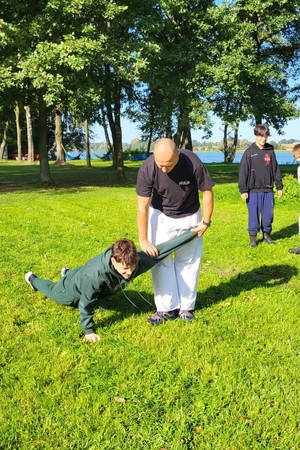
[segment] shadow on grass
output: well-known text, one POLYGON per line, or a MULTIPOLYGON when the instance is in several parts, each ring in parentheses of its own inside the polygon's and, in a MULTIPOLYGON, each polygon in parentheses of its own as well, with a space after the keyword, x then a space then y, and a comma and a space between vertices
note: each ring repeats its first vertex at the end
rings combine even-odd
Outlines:
MULTIPOLYGON (((217 286, 211 286, 202 293, 198 293, 196 305, 196 310, 202 309, 225 300, 229 297, 237 297, 241 292, 246 292, 259 287, 272 288, 287 283, 293 276, 297 276, 299 271, 296 267, 288 265, 274 265, 268 266, 264 265, 244 273, 241 273, 227 281, 222 282, 217 286)), ((150 304, 145 301, 135 290, 126 289, 126 294, 127 298, 120 292, 110 297, 103 298, 100 309, 112 311, 115 312, 108 318, 100 318, 95 320, 96 327, 107 326, 124 319, 133 315, 138 315, 147 312, 151 315, 156 310, 153 298, 153 294, 148 292, 140 292, 150 304), (129 302, 133 302, 137 308, 136 308, 129 302)))
POLYGON ((198 296, 198 300, 196 305, 196 309, 201 309, 224 300, 230 297, 236 297, 242 292, 250 291, 253 289, 261 287, 268 288, 272 288, 286 283, 294 276, 298 275, 298 270, 296 267, 288 265, 274 265, 268 266, 264 265, 247 272, 239 274, 228 281, 220 283, 218 286, 212 286, 207 289, 198 296))
POLYGON ((153 294, 149 294, 149 292, 140 292, 140 296, 137 291, 128 289, 126 289, 126 296, 120 292, 112 296, 104 297, 99 309, 101 315, 101 310, 107 310, 115 312, 109 318, 105 318, 97 320, 96 318, 95 323, 96 327, 107 326, 124 319, 133 315, 138 315, 147 312, 151 315, 156 310, 153 297, 153 294), (141 296, 142 295, 146 300, 144 300, 141 296))
POLYGON ((298 234, 299 229, 298 227, 298 223, 294 223, 274 233, 272 233, 272 238, 277 239, 282 239, 291 237, 298 234))
POLYGON ((124 167, 124 173, 122 177, 117 173, 109 162, 97 162, 90 168, 85 167, 83 161, 76 164, 68 164, 64 166, 57 166, 51 165, 51 177, 54 184, 45 184, 41 182, 39 168, 38 164, 30 165, 18 165, 14 166, 10 163, 0 165, 0 193, 4 194, 10 192, 21 191, 60 190, 65 192, 75 188, 96 187, 113 187, 117 186, 130 187, 135 187, 136 183, 137 174, 139 166, 136 162, 129 162, 124 167))

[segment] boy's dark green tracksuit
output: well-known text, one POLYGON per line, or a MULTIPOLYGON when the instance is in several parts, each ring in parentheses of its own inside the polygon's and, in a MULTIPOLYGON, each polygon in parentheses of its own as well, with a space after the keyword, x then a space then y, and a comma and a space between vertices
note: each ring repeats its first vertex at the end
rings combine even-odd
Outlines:
POLYGON ((139 261, 135 270, 129 279, 124 279, 113 267, 111 263, 111 248, 91 259, 81 266, 72 270, 68 270, 66 274, 57 283, 47 280, 35 277, 32 283, 35 289, 41 292, 52 300, 60 304, 74 307, 78 307, 80 314, 80 322, 87 335, 95 332, 93 318, 95 309, 100 306, 102 296, 109 296, 126 287, 129 282, 150 269, 174 251, 195 238, 198 234, 187 230, 186 232, 164 243, 157 245, 159 256, 155 258, 150 257, 144 251, 139 251, 139 261))

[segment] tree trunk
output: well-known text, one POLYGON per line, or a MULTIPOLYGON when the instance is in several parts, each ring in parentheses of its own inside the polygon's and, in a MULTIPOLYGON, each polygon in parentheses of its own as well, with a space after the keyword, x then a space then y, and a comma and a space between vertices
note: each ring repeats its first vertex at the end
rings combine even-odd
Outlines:
POLYGON ((262 124, 262 115, 260 114, 256 114, 255 117, 255 122, 256 126, 260 124, 262 124))
POLYGON ((228 162, 232 163, 234 161, 236 153, 238 140, 238 134, 239 126, 238 123, 234 131, 234 137, 232 150, 228 159, 228 162))
POLYGON ((112 155, 113 151, 112 145, 109 136, 108 129, 107 125, 106 116, 105 112, 103 108, 101 108, 102 122, 101 126, 102 125, 103 126, 105 138, 107 146, 107 154, 108 154, 112 155))
POLYGON ((27 160, 31 163, 34 162, 34 154, 33 135, 32 129, 31 112, 29 104, 24 106, 26 116, 27 134, 27 143, 28 147, 27 152, 28 156, 27 160))
POLYGON ((57 154, 56 159, 56 165, 66 165, 66 162, 64 150, 62 139, 63 134, 62 129, 62 112, 58 109, 56 109, 55 114, 55 145, 57 154))
MULTIPOLYGON (((122 141, 121 118, 121 84, 119 80, 115 80, 114 87, 114 96, 113 94, 114 101, 113 106, 107 99, 106 103, 107 115, 111 132, 113 144, 113 167, 117 172, 119 177, 124 177, 124 165, 123 156, 122 141)), ((110 76, 109 66, 105 69, 108 77, 110 76)))
POLYGON ((193 146, 191 136, 191 131, 189 127, 185 127, 182 129, 181 144, 181 148, 188 149, 192 151, 193 151, 193 146))
POLYGON ((117 170, 118 177, 123 177, 124 175, 123 149, 122 148, 122 135, 120 121, 116 116, 116 119, 112 133, 113 141, 113 162, 116 172, 117 170))
POLYGON ((9 122, 7 121, 5 124, 5 126, 3 132, 3 137, 2 142, 0 146, 0 159, 4 159, 5 152, 6 148, 7 140, 7 134, 9 126, 9 122))
POLYGON ((49 164, 48 159, 48 137, 47 116, 46 103, 45 103, 42 91, 39 91, 39 144, 38 142, 39 148, 40 176, 41 182, 46 184, 53 185, 53 181, 51 177, 49 164))
POLYGON ((191 134, 189 125, 189 121, 187 112, 183 109, 181 109, 179 113, 177 130, 173 138, 175 143, 178 148, 183 148, 193 150, 192 142, 191 138, 191 134))
POLYGON ((90 150, 89 133, 89 128, 88 121, 87 118, 84 122, 85 128, 85 139, 86 157, 86 166, 87 168, 91 168, 91 155, 90 150))
POLYGON ((16 103, 15 106, 15 117, 17 136, 17 147, 18 159, 19 161, 22 159, 22 155, 21 136, 20 117, 20 109, 18 103, 16 103))
POLYGON ((224 162, 227 162, 228 154, 228 140, 227 136, 228 130, 228 124, 226 124, 224 125, 223 140, 223 146, 224 162))
POLYGON ((147 156, 149 156, 150 152, 151 144, 152 144, 153 128, 151 127, 149 134, 147 146, 147 156))
POLYGON ((164 136, 171 139, 173 138, 172 133, 172 119, 173 118, 169 117, 167 122, 168 122, 166 126, 166 136, 164 136))

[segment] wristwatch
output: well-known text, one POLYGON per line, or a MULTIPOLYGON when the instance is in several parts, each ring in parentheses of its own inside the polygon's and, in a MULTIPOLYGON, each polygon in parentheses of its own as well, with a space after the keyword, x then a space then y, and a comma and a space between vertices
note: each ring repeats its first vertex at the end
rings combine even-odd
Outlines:
POLYGON ((202 224, 206 226, 206 227, 210 227, 211 225, 211 220, 210 222, 206 222, 203 220, 202 219, 202 224))

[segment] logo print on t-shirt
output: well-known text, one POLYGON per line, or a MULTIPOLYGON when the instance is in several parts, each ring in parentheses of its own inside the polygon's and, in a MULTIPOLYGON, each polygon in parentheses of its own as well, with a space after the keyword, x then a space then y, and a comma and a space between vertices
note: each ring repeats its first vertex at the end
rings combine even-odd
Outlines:
POLYGON ((271 159, 269 154, 267 152, 264 157, 265 164, 267 167, 270 163, 271 159))

